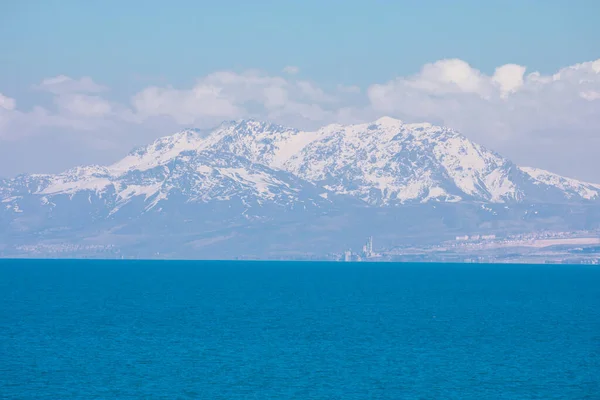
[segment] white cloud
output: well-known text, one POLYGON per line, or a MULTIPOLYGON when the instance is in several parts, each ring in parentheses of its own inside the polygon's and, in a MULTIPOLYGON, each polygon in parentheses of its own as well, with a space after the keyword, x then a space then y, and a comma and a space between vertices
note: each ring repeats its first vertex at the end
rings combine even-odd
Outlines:
POLYGON ((494 75, 492 77, 492 82, 497 85, 500 91, 500 97, 505 98, 510 94, 515 92, 521 88, 524 83, 524 79, 523 79, 526 67, 514 64, 507 64, 500 67, 496 68, 494 75))
POLYGON ((165 88, 155 87, 150 87, 136 94, 132 99, 133 106, 137 114, 142 120, 149 117, 160 116, 169 116, 181 124, 193 124, 203 117, 226 119, 232 118, 242 115, 241 111, 225 96, 222 88, 206 83, 200 83, 189 90, 180 90, 169 87, 165 88))
POLYGON ((63 95, 56 98, 55 102, 60 108, 74 115, 86 117, 101 117, 105 116, 111 112, 112 108, 111 104, 107 101, 97 96, 93 96, 78 94, 72 95, 63 95))
POLYGON ((265 107, 268 109, 276 109, 284 106, 288 101, 288 94, 287 90, 282 87, 278 86, 269 86, 265 88, 264 87, 263 91, 265 98, 265 107))
POLYGON ((293 75, 297 74, 300 70, 299 67, 295 66, 286 66, 285 68, 284 66, 283 72, 287 73, 288 74, 293 75))
MULTIPOLYGON (((427 121, 456 128, 472 139, 524 164, 529 164, 600 182, 600 163, 596 154, 600 144, 600 60, 575 64, 546 75, 535 71, 528 73, 525 66, 510 64, 499 66, 491 73, 484 73, 460 59, 448 59, 426 64, 417 73, 370 85, 363 92, 358 86, 330 85, 328 89, 313 82, 292 77, 268 75, 260 71, 219 71, 199 78, 192 87, 152 86, 133 94, 129 103, 114 103, 101 96, 106 89, 89 78, 74 79, 64 76, 46 79, 37 87, 53 94, 54 108, 37 107, 27 112, 17 109, 14 99, 0 95, 0 140, 9 138, 16 140, 57 128, 106 137, 108 129, 140 136, 137 145, 152 140, 155 135, 164 135, 180 126, 211 127, 225 120, 249 117, 269 120, 301 128, 312 128, 329 123, 359 123, 387 115, 410 121, 427 121)), ((285 69, 288 74, 298 69, 285 69)))
POLYGON ((489 83, 485 78, 481 72, 473 68, 467 62, 457 59, 448 59, 439 61, 430 64, 426 64, 418 74, 407 79, 401 78, 397 80, 397 84, 401 84, 408 87, 433 94, 466 93, 475 93, 484 96, 489 90, 489 83))
POLYGON ((87 92, 100 92, 108 89, 94 83, 90 78, 83 78, 78 81, 63 75, 55 77, 44 79, 41 84, 34 86, 38 89, 50 92, 54 97, 52 103, 55 107, 55 111, 38 105, 32 107, 30 111, 17 110, 15 100, 0 94, 0 140, 26 140, 30 137, 39 135, 55 128, 69 129, 74 131, 89 132, 112 125, 114 121, 106 119, 112 112, 112 104, 99 96, 81 94, 87 92))
POLYGON ((597 100, 600 99, 600 91, 596 91, 590 90, 588 91, 586 91, 580 92, 580 97, 581 97, 586 100, 591 101, 597 100))
POLYGON ((15 109, 16 105, 16 103, 15 99, 5 96, 1 93, 0 94, 0 108, 2 108, 9 111, 15 109))
POLYGON ((47 91, 54 94, 77 93, 97 93, 106 91, 107 88, 94 82, 90 77, 83 77, 77 80, 64 75, 60 75, 58 76, 44 79, 41 83, 35 86, 38 90, 47 91))
POLYGON ((148 88, 133 96, 132 103, 136 114, 140 120, 157 116, 168 116, 174 118, 178 123, 186 125, 211 126, 223 120, 247 117, 277 119, 283 122, 298 121, 297 117, 309 121, 319 121, 331 114, 324 108, 329 108, 339 100, 335 93, 328 93, 310 81, 288 80, 282 77, 267 75, 259 71, 247 71, 243 73, 234 73, 227 70, 210 74, 198 80, 191 89, 176 89, 172 87, 154 87, 148 88))
POLYGON ((376 84, 369 87, 367 92, 371 106, 376 114, 388 114, 410 120, 425 120, 447 125, 459 130, 469 137, 521 163, 531 164, 544 168, 554 168, 557 172, 600 181, 600 166, 600 161, 590 161, 596 159, 595 153, 600 146, 598 132, 600 128, 600 75, 600 60, 578 64, 564 68, 551 75, 545 75, 535 72, 525 75, 525 67, 510 64, 498 67, 493 75, 487 75, 463 62, 449 60, 430 64, 413 76, 398 78, 383 84, 376 84))
POLYGON ((327 94, 324 90, 318 87, 314 84, 308 81, 299 81, 295 83, 300 90, 300 91, 309 101, 318 103, 336 102, 336 97, 332 95, 327 94))

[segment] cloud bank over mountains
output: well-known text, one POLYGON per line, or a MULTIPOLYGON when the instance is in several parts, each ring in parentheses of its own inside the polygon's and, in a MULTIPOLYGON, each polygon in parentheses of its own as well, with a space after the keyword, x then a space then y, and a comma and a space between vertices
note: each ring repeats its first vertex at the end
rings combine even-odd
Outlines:
POLYGON ((51 76, 31 88, 49 97, 52 103, 28 108, 20 107, 20 101, 0 92, 0 154, 37 146, 44 142, 50 156, 35 150, 37 164, 26 157, 0 161, 0 176, 21 172, 51 172, 44 169, 66 168, 80 162, 64 148, 72 144, 91 154, 97 149, 107 159, 92 161, 111 162, 124 155, 133 145, 144 143, 183 127, 210 128, 225 120, 248 118, 267 120, 299 128, 311 129, 329 123, 359 123, 390 115, 408 122, 425 121, 458 129, 469 138, 497 151, 521 164, 530 164, 581 179, 600 182, 600 159, 595 155, 600 147, 600 59, 568 66, 548 75, 528 70, 524 65, 508 64, 497 67, 492 74, 486 74, 460 59, 446 59, 424 65, 419 72, 362 88, 342 85, 321 86, 304 78, 299 67, 286 66, 280 74, 272 75, 256 70, 240 72, 220 71, 198 78, 191 87, 151 86, 134 93, 125 101, 116 101, 108 88, 88 77, 51 76))

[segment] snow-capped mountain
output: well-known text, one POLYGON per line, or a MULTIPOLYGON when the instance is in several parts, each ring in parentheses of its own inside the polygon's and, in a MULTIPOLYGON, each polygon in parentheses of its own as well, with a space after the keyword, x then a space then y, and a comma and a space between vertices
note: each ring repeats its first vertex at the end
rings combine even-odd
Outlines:
POLYGON ((255 202, 260 205, 270 203, 290 207, 309 204, 326 206, 332 204, 327 198, 333 194, 352 196, 374 206, 414 203, 475 201, 493 203, 504 203, 528 201, 567 202, 597 200, 600 195, 600 186, 563 177, 539 169, 519 167, 503 157, 472 142, 452 129, 426 124, 405 124, 398 120, 386 117, 369 124, 347 125, 329 125, 313 132, 305 132, 268 123, 250 120, 228 122, 207 133, 194 130, 187 130, 157 140, 149 145, 136 149, 114 165, 78 167, 56 175, 24 175, 1 183, 0 194, 7 210, 28 195, 36 196, 45 205, 52 203, 48 199, 58 195, 74 196, 82 193, 102 199, 111 214, 134 199, 143 199, 146 211, 153 209, 171 196, 183 196, 187 202, 206 202, 238 199, 242 202, 255 202))
POLYGON ((497 203, 528 201, 582 201, 598 199, 600 195, 600 186, 558 176, 545 171, 519 167, 503 157, 472 142, 454 130, 429 124, 405 124, 398 120, 385 117, 372 123, 355 125, 329 125, 313 132, 306 132, 267 123, 250 120, 229 122, 206 134, 191 130, 160 139, 148 146, 140 148, 108 168, 114 176, 133 169, 141 171, 168 163, 179 154, 187 151, 232 154, 259 165, 289 172, 302 179, 324 187, 332 193, 351 195, 371 205, 388 205, 437 201, 451 202, 474 201, 497 203))
POLYGON ((545 170, 527 167, 520 167, 520 169, 531 177, 534 181, 534 185, 536 185, 548 188, 554 188, 562 192, 565 197, 569 199, 580 199, 591 200, 598 199, 600 192, 600 185, 582 182, 577 180, 564 177, 558 175, 545 170))
MULTIPOLYGON (((472 219, 483 212, 492 218, 515 218, 516 214, 502 214, 504 209, 545 204, 561 205, 561 210, 574 205, 600 205, 600 185, 582 182, 534 168, 519 167, 507 159, 472 142, 454 130, 425 123, 409 124, 387 117, 370 123, 353 125, 331 125, 309 132, 252 120, 226 122, 211 131, 185 130, 134 150, 121 160, 109 166, 88 166, 75 168, 56 175, 33 174, 0 181, 0 235, 22 234, 50 238, 58 232, 96 228, 99 232, 112 229, 135 226, 139 234, 152 226, 170 226, 171 232, 186 223, 186 233, 196 234, 224 227, 259 221, 276 227, 289 220, 319 225, 314 218, 344 216, 337 224, 348 222, 349 232, 364 227, 365 222, 394 220, 381 215, 401 215, 408 206, 412 216, 422 215, 415 210, 445 204, 446 215, 440 215, 447 227, 458 229, 461 218, 472 219), (359 226, 354 226, 348 221, 361 214, 359 226)), ((538 218, 556 219, 547 206, 538 218)), ((531 219, 537 213, 527 209, 521 218, 531 219)), ((499 222, 488 222, 486 226, 504 226, 499 222)))
POLYGON ((426 124, 404 124, 400 121, 389 118, 383 118, 371 124, 346 126, 332 125, 324 128, 318 132, 317 137, 284 163, 284 167, 305 179, 322 184, 336 193, 348 193, 374 205, 400 204, 410 202, 478 200, 493 202, 500 202, 523 199, 524 194, 511 178, 515 168, 509 161, 470 142, 466 138, 451 130, 426 124))
POLYGON ((285 171, 271 169, 267 166, 254 163, 233 154, 189 150, 176 153, 170 158, 159 158, 160 162, 151 165, 147 163, 139 169, 120 169, 116 167, 78 167, 56 175, 32 175, 20 176, 4 185, 2 202, 6 210, 23 210, 41 208, 51 214, 56 207, 57 202, 74 204, 77 200, 79 209, 97 210, 89 214, 105 218, 118 214, 122 210, 127 210, 128 215, 133 213, 159 212, 176 204, 204 204, 225 203, 232 208, 247 216, 264 214, 267 210, 280 208, 284 211, 329 208, 332 202, 326 191, 285 171))

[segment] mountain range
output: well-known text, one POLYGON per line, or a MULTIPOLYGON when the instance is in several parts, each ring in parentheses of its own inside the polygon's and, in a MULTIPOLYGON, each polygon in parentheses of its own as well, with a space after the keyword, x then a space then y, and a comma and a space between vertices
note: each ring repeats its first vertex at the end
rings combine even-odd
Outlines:
POLYGON ((541 169, 518 166, 506 158, 475 143, 454 130, 426 123, 408 124, 386 116, 371 123, 352 125, 331 125, 309 132, 254 120, 228 121, 209 131, 188 129, 134 150, 113 165, 77 167, 58 174, 28 174, 0 181, 0 255, 36 255, 85 256, 98 249, 129 257, 208 258, 256 257, 263 258, 316 256, 358 245, 368 235, 376 236, 382 245, 392 246, 411 241, 432 241, 468 232, 495 233, 522 232, 544 229, 597 229, 600 225, 600 185, 563 177, 541 169))

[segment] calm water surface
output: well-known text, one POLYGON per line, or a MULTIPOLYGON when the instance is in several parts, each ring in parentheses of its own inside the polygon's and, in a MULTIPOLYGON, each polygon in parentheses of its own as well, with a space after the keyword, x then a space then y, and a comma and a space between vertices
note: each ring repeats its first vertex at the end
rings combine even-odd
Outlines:
POLYGON ((600 268, 592 266, 490 266, 482 265, 212 262, 4 261, 0 261, 0 397, 15 399, 117 399, 140 398, 193 399, 600 399, 600 268))

